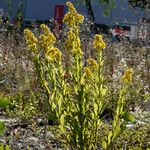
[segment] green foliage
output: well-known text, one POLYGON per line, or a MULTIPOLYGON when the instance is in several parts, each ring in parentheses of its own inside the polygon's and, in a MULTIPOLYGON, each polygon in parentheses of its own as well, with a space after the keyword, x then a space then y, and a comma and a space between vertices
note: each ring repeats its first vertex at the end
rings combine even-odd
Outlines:
POLYGON ((128 122, 129 121, 133 123, 135 123, 135 118, 131 113, 127 112, 123 112, 121 117, 126 121, 128 122))
MULTIPOLYGON (((105 9, 104 10, 103 14, 106 16, 109 16, 113 8, 114 10, 116 1, 114 0, 95 0, 98 2, 102 5, 103 5, 105 9)), ((91 0, 91 1, 92 1, 93 0, 91 0)))
POLYGON ((5 96, 0 96, 0 108, 6 109, 7 107, 10 103, 10 98, 5 96))
POLYGON ((149 134, 150 130, 149 129, 149 125, 146 125, 142 126, 138 126, 133 129, 134 130, 130 129, 125 129, 125 133, 124 131, 120 136, 114 143, 114 148, 117 149, 124 147, 127 147, 125 148, 133 150, 137 149, 142 150, 144 149, 147 150, 149 146, 150 146, 148 140, 149 142, 149 134))
POLYGON ((47 109, 46 110, 46 105, 42 102, 40 102, 43 97, 41 93, 40 92, 30 91, 24 91, 26 92, 19 93, 19 92, 16 94, 11 96, 11 102, 7 110, 7 113, 12 117, 16 117, 20 119, 21 121, 25 121, 28 122, 32 121, 34 117, 43 115, 43 119, 45 117, 47 109), (44 106, 44 110, 43 108, 44 106))
POLYGON ((111 150, 113 147, 114 142, 116 141, 118 137, 120 137, 121 134, 125 131, 126 127, 126 123, 129 121, 133 123, 135 123, 135 119, 133 115, 128 112, 124 112, 123 110, 126 102, 126 95, 128 90, 128 86, 126 86, 128 85, 124 86, 120 89, 118 99, 116 111, 116 113, 114 117, 114 120, 112 122, 112 129, 110 130, 106 130, 106 137, 108 138, 104 138, 102 142, 103 149, 106 150, 111 150), (121 119, 123 118, 124 120, 121 119))
POLYGON ((4 122, 1 122, 0 120, 0 137, 3 133, 5 128, 5 126, 4 122))
MULTIPOLYGON (((8 97, 1 95, 0 96, 0 110, 2 108, 6 110, 6 109, 8 106, 10 102, 10 101, 9 97, 8 97)), ((1 122, 0 120, 0 136, 3 135, 4 129, 5 131, 5 126, 4 122, 1 122)))
POLYGON ((9 146, 6 144, 0 144, 0 150, 10 150, 9 146))

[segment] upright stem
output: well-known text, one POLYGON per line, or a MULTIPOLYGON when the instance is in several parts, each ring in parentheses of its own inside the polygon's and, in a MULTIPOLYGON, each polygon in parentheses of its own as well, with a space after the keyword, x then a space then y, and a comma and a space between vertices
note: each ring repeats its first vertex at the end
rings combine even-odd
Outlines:
POLYGON ((49 100, 50 94, 50 90, 48 86, 48 84, 44 77, 44 74, 43 69, 41 65, 39 55, 36 55, 34 61, 38 75, 41 81, 42 86, 45 88, 47 97, 48 97, 48 101, 47 102, 50 108, 49 100))
POLYGON ((103 72, 102 74, 103 67, 102 52, 103 51, 99 51, 98 54, 98 89, 99 91, 97 100, 95 102, 98 106, 98 111, 97 109, 98 112, 97 113, 95 125, 95 143, 94 141, 95 145, 95 149, 97 149, 97 140, 98 136, 97 138, 98 126, 99 114, 101 110, 102 96, 101 92, 101 88, 103 84, 103 72))
POLYGON ((119 118, 123 111, 125 97, 124 96, 126 89, 126 88, 124 85, 123 88, 120 90, 118 103, 116 113, 116 115, 113 122, 113 131, 114 131, 116 127, 119 120, 119 118))

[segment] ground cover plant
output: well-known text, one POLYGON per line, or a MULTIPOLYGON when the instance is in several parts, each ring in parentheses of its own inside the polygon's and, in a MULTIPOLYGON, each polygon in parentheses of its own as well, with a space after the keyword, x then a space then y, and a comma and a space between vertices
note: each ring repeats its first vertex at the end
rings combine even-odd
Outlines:
MULTIPOLYGON (((147 52, 148 48, 140 51, 142 54, 137 53, 137 48, 131 47, 126 48, 126 43, 118 43, 115 45, 109 45, 103 36, 98 34, 91 38, 79 39, 85 36, 81 25, 85 18, 77 12, 72 3, 67 2, 68 12, 65 16, 63 21, 66 25, 66 29, 64 33, 63 30, 61 39, 57 39, 50 30, 49 27, 43 24, 33 34, 29 29, 25 29, 25 38, 29 51, 27 51, 25 45, 22 44, 23 52, 14 51, 13 55, 9 48, 8 49, 11 56, 6 53, 5 58, 9 61, 3 66, 8 66, 8 69, 4 67, 4 71, 10 71, 10 73, 2 72, 1 77, 2 81, 3 81, 5 74, 10 81, 17 81, 15 89, 12 91, 12 84, 8 84, 8 82, 1 83, 3 95, 9 95, 8 100, 11 101, 7 111, 10 116, 17 116, 24 122, 28 122, 30 117, 33 131, 37 127, 34 119, 40 117, 44 120, 44 119, 52 121, 53 127, 49 127, 47 123, 44 123, 44 127, 43 140, 47 140, 47 130, 53 130, 54 134, 54 139, 59 142, 62 148, 67 149, 79 149, 83 150, 102 149, 121 149, 125 147, 128 149, 149 149, 149 131, 147 127, 143 125, 142 128, 137 128, 138 131, 127 129, 129 121, 133 126, 136 122, 136 115, 131 114, 131 111, 135 112, 135 108, 149 98, 149 85, 147 81, 149 77, 148 70, 148 63, 144 53, 147 52), (16 58, 16 63, 15 67, 9 67, 13 64, 9 60, 16 58), (140 60, 135 63, 133 58, 130 57, 138 57, 140 60), (144 141, 138 137, 143 133, 144 141), (22 71, 26 71, 26 75, 22 77, 22 71), (143 71, 141 78, 139 71, 143 71), (133 55, 132 54, 142 55, 141 57, 133 55), (134 138, 134 132, 138 136, 134 138), (120 141, 120 138, 127 142, 120 141), (87 46, 84 42, 87 40, 87 46), (117 54, 117 50, 122 52, 118 53, 117 54), (5 83, 9 85, 10 87, 6 86, 5 83), (128 137, 128 133, 132 136, 128 137), (11 74, 15 71, 16 74, 11 74)), ((15 138, 19 138, 19 132, 13 132, 15 138)), ((46 149, 53 149, 49 147, 50 148, 43 147, 46 149)))

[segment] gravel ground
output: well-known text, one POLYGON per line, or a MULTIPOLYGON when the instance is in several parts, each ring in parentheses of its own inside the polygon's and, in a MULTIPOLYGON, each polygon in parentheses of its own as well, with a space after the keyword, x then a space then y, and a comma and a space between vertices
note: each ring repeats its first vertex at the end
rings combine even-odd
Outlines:
MULTIPOLYGON (((45 139, 44 136, 45 126, 42 125, 42 119, 37 119, 36 123, 35 125, 31 124, 24 123, 20 123, 19 120, 8 117, 5 114, 1 113, 1 109, 0 111, 0 121, 3 121, 5 124, 5 131, 4 135, 0 137, 0 143, 7 144, 10 146, 11 150, 64 150, 56 140, 54 140, 55 137, 53 133, 54 129, 53 126, 47 126, 52 130, 47 130, 47 134, 45 139)), ((129 124, 128 123, 127 128, 131 129, 134 129, 136 125, 139 125, 150 124, 150 111, 141 111, 141 109, 137 108, 133 114, 136 118, 136 124, 129 124)))
POLYGON ((53 135, 51 131, 47 131, 47 137, 45 141, 43 137, 44 133, 44 126, 39 126, 37 125, 35 126, 24 123, 19 123, 17 119, 13 119, 0 115, 0 121, 3 121, 5 124, 5 131, 4 135, 0 137, 0 143, 6 144, 10 145, 11 150, 63 150, 56 141, 53 140, 54 135, 53 135))

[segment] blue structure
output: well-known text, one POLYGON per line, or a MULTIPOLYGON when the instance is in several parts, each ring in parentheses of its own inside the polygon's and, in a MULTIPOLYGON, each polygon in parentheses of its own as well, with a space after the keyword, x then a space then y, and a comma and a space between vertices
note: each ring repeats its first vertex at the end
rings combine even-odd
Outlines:
MULTIPOLYGON (((8 4, 7 0, 0 0, 0 7, 10 15, 11 21, 17 13, 18 10, 23 12, 24 15, 23 18, 24 21, 30 20, 31 21, 41 20, 42 21, 49 20, 54 17, 55 8, 55 4, 56 5, 60 4, 65 6, 65 4, 67 0, 11 0, 11 4, 8 4), (20 9, 20 3, 22 3, 22 7, 20 9)), ((113 8, 109 16, 104 16, 103 11, 104 13, 105 6, 95 1, 92 2, 92 6, 94 14, 96 21, 97 24, 104 24, 108 26, 120 25, 121 26, 127 26, 136 25, 140 20, 143 16, 144 12, 139 8, 135 9, 130 8, 129 3, 128 5, 128 0, 116 0, 116 5, 114 9, 113 8)), ((84 0, 69 0, 75 4, 75 6, 79 12, 87 16, 87 12, 86 7, 84 3, 84 0), (79 2, 79 4, 76 3, 79 2)), ((67 10, 66 8, 65 11, 67 10)))

